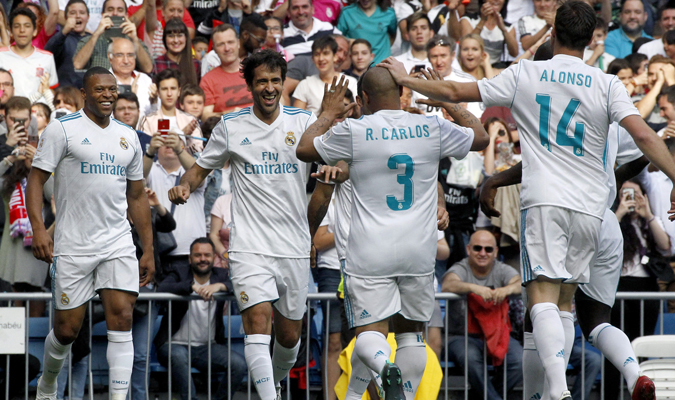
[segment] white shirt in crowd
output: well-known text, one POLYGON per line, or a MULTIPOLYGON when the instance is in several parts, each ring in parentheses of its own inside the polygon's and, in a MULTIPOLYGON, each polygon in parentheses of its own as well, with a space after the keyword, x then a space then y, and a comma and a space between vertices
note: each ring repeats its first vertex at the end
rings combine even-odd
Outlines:
POLYGON ((328 22, 325 22, 313 17, 313 23, 312 28, 309 33, 295 27, 292 21, 289 21, 283 32, 284 42, 283 41, 284 48, 287 52, 297 56, 300 54, 312 54, 312 49, 311 48, 316 34, 321 31, 330 31, 334 34, 341 34, 341 31, 328 22), (293 37, 301 38, 301 40, 292 40, 293 37))
POLYGON ((550 60, 542 62, 523 61, 508 68, 491 80, 483 79, 477 83, 485 107, 502 106, 511 108, 513 116, 519 127, 520 140, 523 158, 523 174, 521 196, 521 209, 543 205, 560 207, 602 218, 605 212, 608 193, 607 178, 604 168, 603 158, 610 124, 631 115, 639 115, 624 87, 616 76, 604 74, 600 69, 586 65, 580 58, 564 55, 557 55, 550 60), (540 133, 540 120, 542 113, 549 121, 546 132, 540 133), (567 126, 563 136, 556 134, 558 126, 567 126))
MULTIPOLYGON (((423 99, 427 99, 427 97, 417 92, 413 91, 412 96, 411 105, 420 109, 427 115, 433 115, 441 117, 439 118, 444 118, 442 110, 438 108, 434 108, 429 112, 426 104, 417 104, 417 100, 423 99)), ((469 74, 463 72, 459 69, 459 71, 453 67, 450 74, 443 79, 458 82, 476 82, 475 78, 469 74)), ((471 112, 476 117, 480 119, 486 107, 480 102, 468 102, 467 105, 467 110, 471 112)), ((457 68, 459 68, 459 64, 457 68)))
MULTIPOLYGON (((207 301, 201 300, 192 300, 188 311, 181 320, 180 327, 172 337, 172 343, 186 346, 191 344, 193 346, 203 346, 211 342, 215 341, 215 331, 216 327, 215 316, 216 307, 214 302, 207 301), (210 325, 207 321, 211 321, 210 325)), ((203 284, 195 283, 199 287, 209 286, 210 280, 203 284)), ((194 291, 190 294, 197 295, 194 291)))
POLYGON ((323 160, 334 166, 341 159, 350 164, 350 177, 353 187, 353 200, 346 258, 344 272, 352 276, 363 277, 424 276, 434 272, 437 236, 436 219, 438 160, 451 156, 462 158, 468 153, 473 142, 474 134, 473 129, 460 127, 444 119, 408 113, 401 110, 380 110, 374 114, 365 116, 357 120, 350 119, 338 124, 322 136, 314 139, 314 145, 323 160), (388 249, 385 253, 373 249, 388 249))
MULTIPOLYGON (((132 76, 135 78, 138 74, 139 76, 137 83, 137 90, 136 94, 139 102, 139 121, 141 121, 142 117, 155 111, 158 109, 158 100, 153 105, 150 101, 150 88, 154 81, 145 73, 137 71, 133 71, 132 76)), ((122 84, 116 76, 117 84, 122 84)), ((110 72, 114 74, 111 67, 110 72)))
MULTIPOLYGON (((604 72, 606 72, 609 65, 615 58, 615 57, 608 53, 604 52, 596 61, 592 66, 599 68, 604 72)), ((584 51, 583 56, 583 61, 586 61, 590 59, 594 52, 594 51, 587 47, 584 51)))
MULTIPOLYGON (((486 51, 490 57, 490 65, 504 60, 504 54, 508 54, 504 34, 498 26, 495 26, 491 31, 485 27, 481 30, 480 35, 484 42, 486 51)), ((460 20, 465 20, 470 24, 472 28, 476 27, 480 21, 480 18, 474 19, 464 15, 460 20)), ((515 30, 515 26, 505 22, 508 30, 510 32, 515 30)))
MULTIPOLYGON (((307 110, 319 115, 321 111, 321 105, 324 94, 324 82, 320 79, 319 75, 312 75, 299 82, 293 94, 293 97, 298 100, 305 102, 307 110)), ((348 88, 352 91, 353 96, 357 96, 357 80, 350 76, 339 74, 338 79, 342 76, 345 76, 348 84, 348 88)))
POLYGON ((659 55, 666 56, 663 41, 662 39, 655 39, 651 41, 644 44, 638 49, 638 53, 644 54, 650 59, 655 55, 659 55))
POLYGON ((58 78, 57 71, 52 53, 41 49, 35 48, 32 54, 25 58, 17 54, 9 48, 2 48, 0 51, 0 67, 9 71, 13 78, 15 91, 15 96, 29 97, 38 91, 41 79, 44 73, 49 73, 49 85, 52 89, 58 86, 58 78))
POLYGON ((219 57, 215 52, 215 50, 212 50, 205 54, 201 61, 201 76, 204 76, 213 69, 221 65, 221 61, 219 57))
POLYGON ((296 156, 297 144, 307 128, 317 119, 310 111, 280 105, 280 114, 270 126, 257 118, 250 107, 223 116, 213 131, 210 139, 197 162, 200 167, 208 169, 222 168, 229 159, 233 185, 232 216, 232 226, 230 236, 230 252, 262 254, 275 257, 308 258, 310 253, 310 238, 307 219, 307 197, 306 192, 307 164, 298 160, 296 156))
POLYGON ((405 68, 409 74, 416 65, 423 65, 427 68, 432 68, 431 64, 427 58, 422 59, 418 59, 413 56, 411 48, 408 51, 400 55, 395 57, 395 59, 403 63, 405 68))
POLYGON ((54 240, 54 255, 91 255, 133 247, 130 225, 127 220, 127 180, 138 181, 143 180, 142 160, 143 154, 136 132, 124 124, 112 118, 106 128, 99 127, 81 110, 50 123, 42 133, 32 167, 54 173, 55 183, 54 196, 56 203, 56 228, 54 240))

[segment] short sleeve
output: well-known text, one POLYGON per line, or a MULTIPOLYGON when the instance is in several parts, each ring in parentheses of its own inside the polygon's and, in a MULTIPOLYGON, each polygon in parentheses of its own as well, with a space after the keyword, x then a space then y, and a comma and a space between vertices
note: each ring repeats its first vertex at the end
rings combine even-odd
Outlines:
POLYGON ((305 103, 308 103, 308 81, 305 79, 299 82, 295 90, 292 95, 292 97, 296 99, 305 103))
POLYGON ((342 32, 342 33, 345 37, 349 37, 349 32, 346 19, 346 13, 342 12, 339 17, 338 22, 336 28, 342 32))
POLYGON ((222 225, 225 226, 231 222, 230 207, 232 198, 232 194, 226 194, 217 198, 217 200, 215 201, 210 214, 223 220, 224 224, 222 225))
POLYGON ((473 129, 459 126, 442 118, 434 117, 438 121, 440 130, 441 150, 441 158, 452 157, 459 159, 463 159, 469 152, 473 143, 474 137, 474 133, 473 129))
POLYGON ((640 158, 643 154, 636 144, 631 135, 623 128, 619 126, 618 129, 618 151, 616 160, 616 164, 620 166, 640 158))
POLYGON ((32 165, 47 172, 54 172, 58 164, 67 154, 67 139, 65 131, 60 121, 58 120, 49 124, 42 133, 32 165))
POLYGON ((512 267, 506 264, 499 263, 500 273, 500 287, 507 286, 513 277, 519 275, 517 271, 512 267))
POLYGON ((462 263, 456 263, 444 274, 443 279, 448 274, 453 273, 457 275, 461 281, 466 282, 468 277, 467 274, 467 268, 462 265, 462 263))
POLYGON ((352 157, 352 143, 351 130, 347 119, 332 128, 322 136, 314 137, 314 146, 325 163, 334 166, 338 161, 343 160, 350 164, 352 157))
POLYGON ((391 36, 396 34, 397 24, 396 14, 392 8, 389 8, 387 11, 389 18, 388 28, 388 32, 391 36))
POLYGON ((610 122, 621 122, 626 117, 633 115, 640 115, 637 109, 630 98, 624 85, 619 80, 615 75, 611 80, 608 98, 608 110, 610 122))
POLYGON ((518 31, 520 38, 521 38, 525 36, 531 35, 531 33, 527 31, 526 23, 523 16, 523 18, 519 19, 517 23, 518 27, 518 31))
POLYGON ((52 89, 58 86, 59 82, 57 71, 55 63, 54 58, 55 57, 51 56, 49 58, 49 75, 50 73, 49 81, 49 85, 52 89))
POLYGON ((501 106, 511 108, 516 92, 518 77, 522 63, 527 61, 523 61, 504 70, 497 76, 489 80, 485 78, 477 82, 482 101, 487 109, 493 106, 501 106))
POLYGON ((127 180, 136 181, 143 179, 143 153, 137 133, 133 132, 132 138, 134 147, 135 154, 131 162, 127 167, 127 180))
POLYGON ((221 169, 229 158, 228 137, 227 127, 225 121, 221 118, 220 122, 214 128, 205 148, 197 162, 200 167, 207 169, 221 169))
POLYGON ((210 89, 212 89, 212 85, 208 84, 210 83, 210 77, 204 76, 201 82, 200 81, 200 86, 204 92, 205 94, 205 105, 207 106, 211 105, 215 105, 216 101, 216 97, 214 92, 210 89))

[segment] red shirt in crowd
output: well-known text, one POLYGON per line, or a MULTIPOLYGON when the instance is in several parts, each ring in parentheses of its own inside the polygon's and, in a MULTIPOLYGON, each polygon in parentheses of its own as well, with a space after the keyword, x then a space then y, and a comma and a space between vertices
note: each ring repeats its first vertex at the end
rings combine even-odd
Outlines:
POLYGON ((251 93, 247 90, 247 86, 245 81, 239 72, 233 73, 225 72, 221 67, 216 67, 201 78, 200 87, 204 90, 205 96, 205 106, 214 105, 214 112, 228 112, 247 107, 252 105, 252 98, 251 93))

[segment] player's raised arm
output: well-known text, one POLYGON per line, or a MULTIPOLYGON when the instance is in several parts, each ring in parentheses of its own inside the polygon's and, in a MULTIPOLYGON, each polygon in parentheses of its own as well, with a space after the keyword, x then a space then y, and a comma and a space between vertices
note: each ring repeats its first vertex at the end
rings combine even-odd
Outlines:
POLYGON ((53 240, 46 230, 42 214, 43 204, 43 186, 52 174, 36 167, 32 167, 29 175, 26 190, 26 205, 28 214, 33 230, 33 240, 32 245, 33 255, 38 259, 50 263, 52 262, 53 248, 53 240))
POLYGON ((387 68, 390 72, 397 84, 407 87, 432 99, 441 101, 452 102, 480 102, 481 98, 477 83, 475 82, 462 83, 450 81, 435 82, 410 76, 406 71, 402 63, 392 57, 388 57, 377 66, 387 68))
POLYGON ((343 100, 348 87, 346 78, 343 75, 338 82, 335 76, 331 85, 325 85, 323 101, 322 102, 322 111, 317 120, 304 133, 296 149, 296 156, 302 161, 308 162, 315 161, 321 161, 321 157, 315 148, 313 142, 315 137, 320 136, 327 132, 333 125, 336 119, 341 118, 356 106, 355 102, 346 107, 343 100))

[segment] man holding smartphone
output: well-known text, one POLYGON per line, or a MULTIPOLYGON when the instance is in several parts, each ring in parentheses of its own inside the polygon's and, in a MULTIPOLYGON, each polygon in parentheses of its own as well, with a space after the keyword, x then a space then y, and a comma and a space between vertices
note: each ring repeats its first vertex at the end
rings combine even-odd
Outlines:
MULTIPOLYGON (((29 136, 34 138, 38 135, 37 128, 37 123, 31 117, 31 104, 30 100, 24 97, 16 96, 10 99, 6 105, 6 113, 5 120, 0 127, 0 133, 4 128, 6 133, 0 137, 6 140, 3 146, 0 146, 0 157, 4 157, 10 154, 16 146, 25 146, 28 142, 29 136)), ((34 140, 33 146, 37 148, 37 140, 34 140)))

